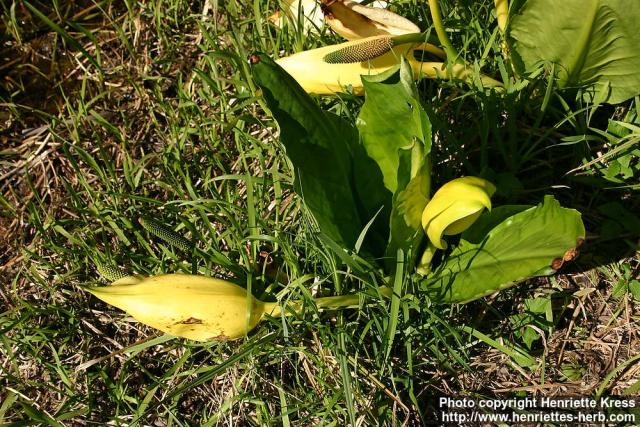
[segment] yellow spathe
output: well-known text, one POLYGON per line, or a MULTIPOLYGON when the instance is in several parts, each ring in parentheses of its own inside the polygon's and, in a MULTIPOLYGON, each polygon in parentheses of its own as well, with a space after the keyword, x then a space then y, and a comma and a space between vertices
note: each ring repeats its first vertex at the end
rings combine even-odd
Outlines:
POLYGON ((451 181, 442 186, 434 195, 425 208, 422 215, 422 225, 429 239, 434 246, 444 250, 447 246, 442 238, 443 235, 453 235, 461 233, 471 226, 485 209, 491 209, 491 197, 496 189, 494 185, 488 181, 477 177, 462 177, 451 181))
POLYGON ((226 281, 205 276, 178 274, 166 274, 143 278, 132 276, 121 279, 109 286, 84 288, 89 292, 105 302, 123 310, 140 322, 174 336, 201 341, 235 339, 243 336, 257 325, 265 311, 265 304, 247 293, 242 287, 226 281))

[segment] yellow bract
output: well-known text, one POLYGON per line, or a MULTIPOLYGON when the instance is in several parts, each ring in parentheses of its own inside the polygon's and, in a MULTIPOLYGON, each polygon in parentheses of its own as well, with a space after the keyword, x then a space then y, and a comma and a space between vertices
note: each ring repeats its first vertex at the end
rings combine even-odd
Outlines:
POLYGON ((377 35, 400 35, 420 32, 419 27, 409 20, 383 8, 377 7, 363 6, 356 2, 349 0, 337 0, 333 1, 326 1, 324 8, 326 21, 332 29, 343 37, 348 40, 354 40, 377 35))
MULTIPOLYGON (((205 276, 174 274, 167 274, 143 278, 131 276, 118 280, 110 286, 84 288, 89 292, 104 301, 123 310, 140 322, 172 335, 200 341, 236 339, 243 336, 257 325, 265 313, 266 304, 250 295, 242 287, 226 281, 205 276)), ((274 307, 270 303, 269 310, 274 307)))
POLYGON ((451 181, 442 186, 435 194, 425 208, 422 215, 422 225, 432 244, 439 249, 444 249, 448 246, 442 239, 442 235, 453 235, 461 233, 472 225, 477 219, 485 208, 491 210, 491 197, 495 191, 495 186, 490 182, 478 177, 462 177, 451 181))
POLYGON ((320 4, 314 0, 285 0, 283 6, 283 12, 278 11, 268 18, 278 27, 282 27, 287 15, 294 25, 301 19, 304 30, 314 30, 323 26, 324 16, 321 10, 320 4))
MULTIPOLYGON (((287 18, 295 27, 300 20, 305 31, 315 31, 323 27, 325 18, 324 12, 322 11, 321 0, 284 0, 282 3, 283 7, 282 11, 278 11, 270 16, 269 20, 279 27, 283 27, 284 23, 287 18)), ((370 5, 376 8, 384 8, 387 3, 380 1, 375 1, 370 5)), ((358 0, 360 3, 362 0, 358 0)))

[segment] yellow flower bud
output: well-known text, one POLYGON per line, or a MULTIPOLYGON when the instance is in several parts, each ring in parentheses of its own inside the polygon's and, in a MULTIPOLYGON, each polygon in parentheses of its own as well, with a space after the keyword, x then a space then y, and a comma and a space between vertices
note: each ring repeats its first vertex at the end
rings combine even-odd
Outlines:
POLYGON ((436 248, 444 249, 448 246, 442 239, 442 235, 453 235, 461 233, 471 226, 485 209, 491 209, 491 202, 490 198, 496 190, 495 186, 490 182, 478 177, 462 177, 451 181, 442 186, 435 194, 424 209, 422 216, 422 225, 429 239, 436 248))
POLYGON ((235 339, 243 336, 257 325, 265 313, 265 304, 247 293, 244 288, 226 281, 205 276, 176 274, 167 274, 142 278, 131 276, 118 280, 109 286, 84 288, 89 292, 104 301, 123 310, 140 322, 175 336, 201 341, 235 339))

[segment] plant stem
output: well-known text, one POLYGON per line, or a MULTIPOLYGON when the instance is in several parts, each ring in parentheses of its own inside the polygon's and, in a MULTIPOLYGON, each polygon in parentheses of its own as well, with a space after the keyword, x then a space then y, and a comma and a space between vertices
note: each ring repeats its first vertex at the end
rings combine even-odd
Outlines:
MULTIPOLYGON (((430 63, 424 62, 422 66, 418 66, 419 72, 423 77, 434 78, 454 78, 467 81, 472 80, 473 72, 459 55, 451 43, 447 35, 443 25, 437 0, 428 0, 429 5, 432 18, 437 35, 446 53, 448 65, 446 68, 442 63, 430 63)), ((500 91, 504 89, 503 83, 487 76, 480 75, 480 79, 484 87, 490 87, 500 91)), ((408 42, 408 39, 415 39, 417 34, 412 34, 408 35, 398 36, 393 38, 394 42, 399 42, 404 36, 408 42)), ((412 67, 416 67, 417 61, 413 61, 409 57, 412 67)), ((506 0, 496 0, 496 2, 500 1, 504 1, 507 8, 506 0)), ((414 68, 414 73, 416 72, 416 68, 414 68)))
POLYGON ((455 63, 460 61, 459 55, 451 43, 446 33, 443 25, 437 0, 428 0, 430 11, 436 32, 441 43, 446 53, 449 60, 455 63))
MULTIPOLYGON (((420 62, 409 57, 408 59, 413 69, 415 74, 424 77, 433 79, 437 78, 444 79, 456 79, 469 82, 473 80, 473 70, 469 68, 466 64, 459 62, 447 67, 443 62, 420 62)), ((494 88, 498 90, 504 89, 504 84, 501 82, 492 78, 481 74, 480 79, 484 87, 494 88)))
POLYGON ((427 51, 434 54, 439 57, 443 58, 446 57, 446 52, 434 45, 425 41, 427 38, 427 32, 417 33, 405 34, 391 37, 394 46, 396 46, 408 43, 420 43, 412 48, 415 50, 422 50, 427 51))
MULTIPOLYGON (((319 310, 333 310, 359 306, 361 296, 357 294, 344 295, 314 298, 314 302, 319 310)), ((277 302, 264 303, 264 313, 274 317, 286 316, 302 312, 303 305, 303 301, 297 300, 289 302, 284 306, 277 302)), ((377 289, 383 297, 388 298, 392 295, 393 291, 387 286, 382 286, 377 289)))
POLYGON ((431 267, 430 265, 433 257, 438 249, 429 241, 419 261, 418 265, 416 269, 419 274, 425 276, 431 272, 431 267))

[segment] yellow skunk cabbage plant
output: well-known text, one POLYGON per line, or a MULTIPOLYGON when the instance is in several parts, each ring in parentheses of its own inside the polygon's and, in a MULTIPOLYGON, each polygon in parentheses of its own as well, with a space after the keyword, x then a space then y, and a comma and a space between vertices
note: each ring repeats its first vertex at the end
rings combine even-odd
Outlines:
MULTIPOLYGON (((211 341, 230 340, 243 337, 267 316, 279 317, 283 315, 296 313, 302 311, 302 303, 298 301, 289 302, 285 307, 276 302, 264 302, 254 297, 243 288, 233 283, 224 280, 198 275, 174 274, 165 274, 148 277, 126 276, 114 281, 111 285, 86 287, 84 289, 103 301, 124 311, 140 322, 174 336, 200 341, 211 341)), ((335 309, 358 305, 360 300, 359 294, 318 298, 314 302, 319 309, 335 309)), ((391 289, 384 287, 379 289, 382 295, 389 296, 391 289)))
MULTIPOLYGON (((328 95, 345 92, 348 87, 357 95, 363 95, 364 91, 361 76, 376 75, 397 67, 403 57, 410 64, 415 79, 423 78, 468 80, 473 79, 474 73, 463 64, 453 64, 448 67, 442 62, 424 62, 417 60, 414 54, 417 51, 428 51, 442 56, 442 51, 431 44, 415 42, 421 38, 421 33, 401 36, 375 36, 300 52, 277 60, 277 64, 295 79, 306 92, 319 95, 328 95)), ((486 76, 480 76, 482 84, 487 87, 501 87, 501 83, 486 76)))
MULTIPOLYGON (((361 41, 355 41, 303 51, 275 61, 299 83, 306 92, 321 95, 326 95, 345 92, 348 87, 357 95, 363 95, 362 75, 374 75, 388 70, 398 64, 401 57, 407 55, 411 52, 410 46, 404 45, 392 48, 388 36, 377 36, 367 39, 365 44, 361 41)), ((418 61, 412 58, 411 62, 418 76, 423 67, 418 61)), ((424 65, 424 69, 427 73, 430 65, 424 65)), ((435 69, 431 72, 435 75, 435 69)))
POLYGON ((433 302, 464 303, 508 287, 530 277, 553 274, 564 259, 574 258, 578 247, 586 236, 579 211, 562 207, 552 196, 546 196, 539 206, 516 205, 492 206, 491 197, 497 189, 489 181, 476 177, 462 177, 444 184, 435 194, 431 194, 432 165, 431 161, 432 141, 431 121, 420 100, 413 80, 424 72, 423 66, 404 54, 413 47, 392 44, 390 51, 367 61, 350 63, 339 55, 362 59, 357 43, 375 40, 382 52, 390 36, 378 36, 331 47, 308 51, 274 63, 267 55, 256 54, 251 57, 252 75, 280 129, 280 138, 294 167, 296 189, 316 220, 321 238, 342 258, 345 251, 354 251, 378 264, 385 274, 394 277, 397 266, 396 253, 405 256, 404 265, 411 265, 419 274, 419 287, 433 302), (365 95, 365 101, 354 123, 321 109, 306 92, 334 91, 347 84, 365 95), (378 64, 375 60, 384 60, 384 66, 376 66, 375 73, 367 73, 365 64, 378 64), (445 243, 443 236, 458 235, 445 243))
MULTIPOLYGON (((99 274, 112 282, 110 286, 86 286, 82 288, 105 302, 123 310, 140 322, 174 336, 200 341, 215 341, 230 340, 243 337, 267 316, 277 317, 299 313, 303 310, 303 301, 287 301, 285 306, 275 302, 264 302, 256 298, 240 286, 229 281, 195 274, 165 274, 147 277, 128 275, 115 266, 97 261, 96 266, 99 274)), ((139 224, 152 235, 183 251, 196 252, 195 243, 151 218, 139 218, 139 224)), ((315 298, 314 303, 318 309, 339 309, 359 305, 360 295, 345 295, 315 298)), ((390 297, 392 293, 391 287, 382 286, 378 290, 380 296, 390 297)), ((213 259, 219 259, 219 254, 213 253, 213 259)))
MULTIPOLYGON (((403 57, 411 65, 415 79, 427 78, 436 79, 453 79, 476 83, 489 88, 503 89, 502 83, 490 77, 480 74, 459 58, 447 37, 438 10, 437 1, 428 0, 435 28, 445 50, 425 41, 429 33, 421 33, 419 27, 409 20, 383 8, 367 6, 350 0, 320 0, 321 10, 332 29, 350 41, 345 43, 308 50, 285 57, 276 61, 309 93, 320 95, 329 95, 345 91, 349 88, 357 95, 363 95, 364 91, 360 79, 361 75, 369 76, 379 74, 397 66, 403 57), (416 59, 418 53, 428 52, 440 58, 449 57, 447 62, 436 61, 424 62, 416 59)), ((305 9, 310 9, 312 5, 307 4, 305 9)), ((296 5, 295 1, 291 5, 296 5)))

